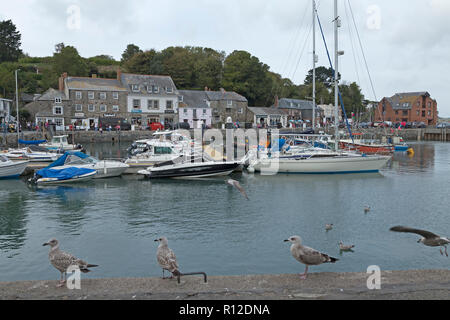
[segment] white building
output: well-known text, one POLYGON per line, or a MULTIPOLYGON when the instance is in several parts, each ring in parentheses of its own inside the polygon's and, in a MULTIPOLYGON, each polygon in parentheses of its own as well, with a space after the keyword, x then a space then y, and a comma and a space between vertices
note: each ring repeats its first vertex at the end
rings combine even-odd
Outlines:
POLYGON ((0 123, 8 122, 9 120, 10 113, 12 104, 12 100, 4 99, 0 98, 0 123))
POLYGON ((179 92, 179 121, 182 122, 189 123, 191 129, 199 129, 203 127, 203 126, 210 127, 212 123, 212 112, 210 102, 207 95, 205 91, 181 90, 179 92))

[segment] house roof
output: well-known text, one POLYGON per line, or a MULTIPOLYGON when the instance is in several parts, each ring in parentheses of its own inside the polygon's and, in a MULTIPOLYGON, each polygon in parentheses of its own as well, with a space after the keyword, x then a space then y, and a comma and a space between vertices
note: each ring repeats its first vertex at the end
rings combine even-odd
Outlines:
POLYGON ((265 107, 248 107, 248 108, 253 114, 263 116, 279 115, 280 116, 286 115, 286 112, 283 110, 278 108, 272 107, 267 108, 265 107))
POLYGON ((63 91, 61 91, 51 88, 50 88, 36 100, 41 101, 52 101, 56 99, 54 98, 60 98, 63 100, 68 100, 68 99, 63 91))
POLYGON ((126 88, 116 79, 93 78, 81 77, 69 77, 65 79, 65 84, 68 89, 77 90, 82 90, 103 91, 126 91, 126 88))
POLYGON ((279 100, 279 104, 278 108, 285 109, 291 109, 308 110, 312 110, 314 105, 312 101, 293 99, 292 99, 283 98, 279 100))
POLYGON ((179 107, 182 108, 209 108, 210 106, 208 102, 208 97, 205 91, 183 90, 179 90, 179 95, 183 97, 183 101, 179 103, 179 107))
POLYGON ((205 91, 210 101, 218 101, 229 100, 241 102, 247 102, 247 99, 243 96, 235 92, 219 91, 205 91))
POLYGON ((407 93, 397 93, 393 96, 388 98, 386 98, 389 102, 394 110, 407 110, 411 109, 413 105, 419 97, 424 96, 429 96, 431 95, 427 92, 411 92, 407 93))
POLYGON ((144 75, 121 73, 121 82, 128 92, 135 94, 135 93, 148 94, 146 87, 149 86, 156 86, 160 88, 172 88, 175 95, 177 93, 177 89, 171 77, 170 76, 150 75, 144 75), (140 85, 140 92, 134 92, 132 89, 132 85, 136 85, 140 85))

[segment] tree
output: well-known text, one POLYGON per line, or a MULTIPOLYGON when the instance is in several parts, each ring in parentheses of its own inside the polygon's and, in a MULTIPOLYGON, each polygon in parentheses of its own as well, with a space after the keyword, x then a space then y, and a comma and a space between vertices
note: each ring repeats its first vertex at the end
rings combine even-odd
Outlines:
MULTIPOLYGON (((331 88, 333 86, 334 82, 334 74, 333 69, 321 66, 317 68, 316 69, 316 81, 324 84, 327 88, 331 88)), ((312 84, 313 73, 313 69, 309 70, 308 74, 305 79, 304 84, 309 85, 307 84, 312 84)), ((341 76, 339 72, 338 77, 339 80, 341 76)))
POLYGON ((135 54, 142 52, 142 51, 138 46, 133 44, 129 44, 124 52, 123 51, 122 58, 122 62, 126 62, 132 58, 135 54))
POLYGON ((61 75, 62 73, 66 72, 70 75, 75 76, 88 76, 90 69, 88 65, 82 57, 78 53, 77 49, 72 46, 65 46, 59 53, 55 51, 53 58, 53 70, 57 75, 61 75))
POLYGON ((61 51, 65 48, 65 44, 62 42, 55 45, 55 52, 57 53, 61 53, 61 51))
POLYGON ((258 58, 245 51, 233 51, 225 60, 223 73, 222 86, 227 90, 236 92, 246 97, 250 106, 254 105, 265 106, 270 105, 272 101, 272 96, 273 90, 272 86, 273 82, 269 74, 269 67, 265 64, 260 62, 258 58))
POLYGON ((21 34, 16 30, 16 26, 13 24, 11 20, 0 21, 0 62, 10 61, 14 62, 17 61, 22 54, 22 50, 20 49, 21 43, 21 34))
POLYGON ((139 52, 134 55, 130 59, 126 61, 124 65, 126 70, 131 73, 140 74, 162 74, 164 69, 160 60, 157 56, 158 54, 154 49, 143 52, 139 52))

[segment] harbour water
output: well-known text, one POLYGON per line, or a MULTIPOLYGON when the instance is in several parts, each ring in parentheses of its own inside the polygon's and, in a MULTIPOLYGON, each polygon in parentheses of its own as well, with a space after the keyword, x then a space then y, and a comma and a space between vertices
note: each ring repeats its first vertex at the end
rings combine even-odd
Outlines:
MULTIPOLYGON (((396 155, 391 163, 379 174, 318 176, 300 175, 259 176, 245 173, 232 175, 247 191, 250 201, 246 201, 238 191, 225 184, 223 178, 187 181, 176 180, 146 181, 134 176, 94 181, 71 186, 57 187, 31 188, 22 180, 0 181, 0 281, 59 279, 59 273, 48 262, 48 248, 41 245, 52 237, 59 239, 62 249, 99 266, 91 273, 83 277, 100 278, 161 276, 162 272, 156 261, 156 237, 165 236, 169 239, 169 246, 175 251, 182 272, 204 271, 210 275, 277 274, 304 272, 304 268, 290 256, 289 245, 282 241, 293 235, 301 235, 304 243, 340 259, 336 264, 310 268, 312 272, 365 272, 370 265, 378 265, 382 270, 449 269, 450 259, 440 255, 438 248, 429 248, 417 243, 419 236, 393 233, 388 229, 398 224, 429 230, 449 237, 450 144, 440 143, 413 144, 415 155, 411 158, 406 155, 396 155), (355 244, 354 252, 340 254, 338 244, 341 240, 347 244, 355 244), (326 233, 325 224, 334 224, 334 229, 326 233), (363 208, 369 204, 372 210, 365 215, 363 208)), ((122 158, 128 145, 97 144, 87 146, 87 152, 100 158, 122 158)))

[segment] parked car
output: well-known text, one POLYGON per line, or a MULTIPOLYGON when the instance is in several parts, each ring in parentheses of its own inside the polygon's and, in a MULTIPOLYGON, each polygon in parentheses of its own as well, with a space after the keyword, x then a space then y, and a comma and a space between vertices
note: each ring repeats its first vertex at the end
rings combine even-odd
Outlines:
POLYGON ((437 128, 443 129, 444 128, 450 128, 450 123, 446 122, 441 122, 443 123, 439 123, 436 127, 437 128))
POLYGON ((428 126, 423 122, 416 122, 415 124, 415 128, 425 128, 428 126))
POLYGON ((405 126, 406 129, 410 129, 413 128, 413 123, 411 122, 407 122, 405 126))

